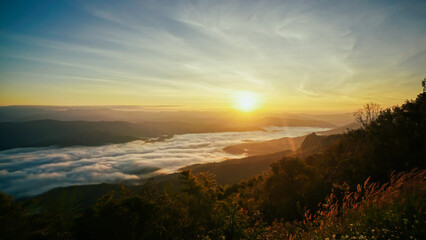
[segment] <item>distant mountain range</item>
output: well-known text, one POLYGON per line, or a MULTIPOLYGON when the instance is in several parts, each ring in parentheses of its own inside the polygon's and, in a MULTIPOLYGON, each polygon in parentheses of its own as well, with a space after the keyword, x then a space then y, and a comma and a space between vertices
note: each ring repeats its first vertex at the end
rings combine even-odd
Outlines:
POLYGON ((121 143, 136 140, 147 140, 153 138, 157 138, 162 139, 176 134, 195 133, 260 130, 262 129, 258 127, 246 126, 240 127, 215 124, 194 124, 178 122, 143 122, 139 123, 119 122, 120 121, 110 122, 68 121, 46 120, 38 120, 26 122, 6 122, 0 123, 0 150, 22 147, 68 146, 77 145, 85 145, 90 146, 101 145, 111 143, 121 143))
POLYGON ((0 150, 15 148, 29 147, 68 146, 78 145, 91 146, 102 145, 112 143, 122 143, 137 140, 147 140, 152 139, 161 140, 176 134, 199 133, 226 132, 233 132, 263 130, 263 128, 268 126, 313 127, 330 127, 335 125, 322 121, 316 120, 306 120, 275 118, 264 118, 258 121, 242 123, 237 124, 233 123, 191 123, 176 121, 159 122, 143 121, 136 123, 120 121, 63 121, 47 119, 22 122, 0 122, 0 150))
POLYGON ((235 112, 225 111, 191 111, 175 109, 159 108, 148 108, 133 106, 91 106, 87 107, 81 106, 4 106, 0 108, 0 122, 21 122, 48 119, 66 121, 122 121, 136 123, 144 121, 155 122, 161 122, 176 121, 188 123, 212 123, 255 124, 259 124, 263 122, 285 123, 281 121, 286 118, 290 125, 294 119, 300 124, 300 121, 311 122, 315 122, 322 125, 327 124, 326 127, 339 126, 353 121, 353 117, 351 113, 311 115, 309 114, 284 114, 266 115, 262 116, 258 115, 241 115, 235 112))
MULTIPOLYGON (((6 106, 0 108, 0 150, 24 147, 69 146, 77 145, 92 146, 113 143, 122 143, 137 140, 145 140, 157 138, 159 140, 178 134, 261 130, 265 127, 272 126, 307 127, 314 127, 333 128, 348 119, 348 114, 332 115, 334 119, 338 119, 342 122, 332 122, 329 115, 298 115, 292 114, 271 116, 239 115, 233 112, 195 111, 175 111, 168 109, 155 108, 155 110, 138 107, 129 108, 105 106, 80 107, 60 106, 6 106)), ((270 151, 255 153, 260 154, 275 152, 276 148, 270 151)))

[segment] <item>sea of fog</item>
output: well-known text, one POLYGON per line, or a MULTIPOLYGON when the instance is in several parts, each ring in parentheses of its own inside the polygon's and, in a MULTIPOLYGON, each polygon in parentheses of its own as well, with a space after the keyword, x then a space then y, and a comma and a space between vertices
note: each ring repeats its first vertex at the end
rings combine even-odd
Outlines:
POLYGON ((245 141, 262 141, 286 137, 302 136, 314 132, 328 130, 324 128, 300 127, 269 127, 264 131, 230 132, 177 135, 164 141, 158 142, 151 142, 135 141, 122 144, 113 144, 93 147, 83 146, 60 148, 53 147, 43 148, 22 148, 0 151, 0 190, 18 197, 38 194, 56 187, 74 185, 104 183, 115 183, 131 181, 137 181, 141 179, 164 173, 172 173, 185 166, 198 163, 216 162, 231 158, 239 158, 244 156, 227 154, 221 150, 227 146, 241 143, 245 141))

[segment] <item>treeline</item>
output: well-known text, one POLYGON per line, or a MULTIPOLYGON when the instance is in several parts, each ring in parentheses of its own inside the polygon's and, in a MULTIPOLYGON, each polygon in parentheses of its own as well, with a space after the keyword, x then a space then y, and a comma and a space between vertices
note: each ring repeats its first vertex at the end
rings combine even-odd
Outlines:
MULTIPOLYGON (((318 153, 305 157, 303 153, 293 157, 288 157, 271 165, 271 172, 268 176, 255 178, 240 184, 234 191, 243 195, 249 200, 247 204, 242 205, 250 210, 252 205, 258 206, 253 210, 260 210, 268 222, 282 218, 289 220, 302 219, 307 209, 315 210, 318 204, 331 190, 333 186, 341 185, 345 183, 353 189, 359 183, 363 183, 369 176, 373 182, 383 183, 388 181, 392 172, 409 171, 414 168, 426 169, 426 95, 421 93, 415 101, 408 101, 403 105, 384 110, 375 120, 365 127, 356 130, 352 130, 340 137, 330 146, 318 153)), ((331 141, 329 136, 326 140, 331 141)))
POLYGON ((88 209, 80 209, 77 199, 68 194, 51 206, 42 208, 29 201, 21 203, 13 202, 11 197, 4 194, 0 197, 0 233, 2 239, 326 239, 342 239, 354 237, 358 239, 403 239, 412 238, 423 239, 426 235, 425 191, 426 127, 426 94, 421 94, 416 99, 383 111, 376 119, 363 128, 350 131, 337 139, 330 145, 312 155, 295 154, 272 164, 269 172, 226 188, 215 183, 214 176, 204 173, 195 176, 189 171, 183 171, 180 178, 182 190, 177 193, 159 191, 157 186, 151 182, 146 183, 139 192, 132 192, 125 187, 118 193, 112 192, 104 196, 93 206, 88 209))

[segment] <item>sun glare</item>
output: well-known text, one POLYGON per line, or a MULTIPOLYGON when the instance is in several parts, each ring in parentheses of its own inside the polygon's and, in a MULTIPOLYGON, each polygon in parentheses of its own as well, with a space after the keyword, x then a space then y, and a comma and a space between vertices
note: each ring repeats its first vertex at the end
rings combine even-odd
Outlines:
POLYGON ((258 107, 258 101, 259 101, 258 97, 255 93, 251 92, 243 91, 245 92, 238 92, 236 95, 235 102, 236 100, 236 107, 239 111, 246 112, 250 112, 254 110, 258 107))

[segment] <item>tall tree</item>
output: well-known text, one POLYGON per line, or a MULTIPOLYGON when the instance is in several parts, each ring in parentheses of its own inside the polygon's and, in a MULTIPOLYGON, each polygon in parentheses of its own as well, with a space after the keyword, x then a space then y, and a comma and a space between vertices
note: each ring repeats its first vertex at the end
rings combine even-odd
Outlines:
POLYGON ((363 108, 358 108, 353 114, 356 120, 357 121, 363 124, 364 128, 365 127, 370 123, 373 121, 380 115, 381 109, 380 105, 376 103, 371 102, 364 104, 363 108))

